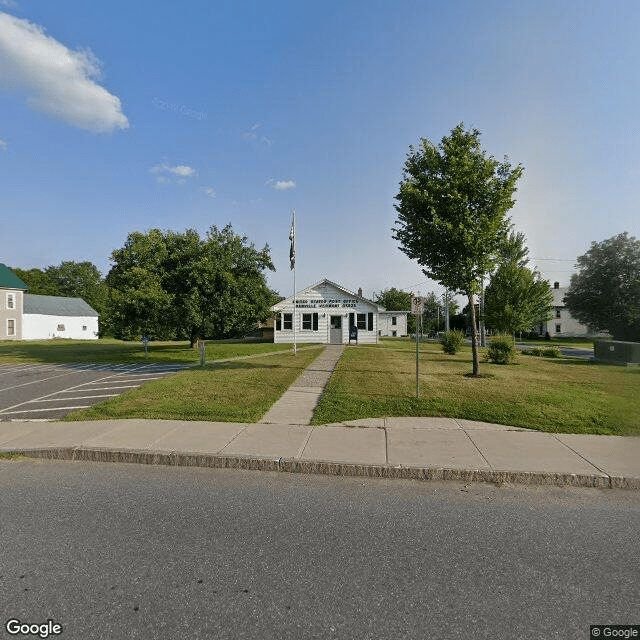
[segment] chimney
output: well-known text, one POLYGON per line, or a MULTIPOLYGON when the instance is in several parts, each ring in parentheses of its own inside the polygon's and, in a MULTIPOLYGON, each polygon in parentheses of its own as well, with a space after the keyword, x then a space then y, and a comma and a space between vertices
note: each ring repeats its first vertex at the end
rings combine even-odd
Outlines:
POLYGON ((554 281, 554 289, 558 289, 560 288, 560 284, 557 280, 555 283, 554 281))
POLYGON ((358 296, 361 297, 362 297, 362 288, 359 287, 358 290, 358 296))

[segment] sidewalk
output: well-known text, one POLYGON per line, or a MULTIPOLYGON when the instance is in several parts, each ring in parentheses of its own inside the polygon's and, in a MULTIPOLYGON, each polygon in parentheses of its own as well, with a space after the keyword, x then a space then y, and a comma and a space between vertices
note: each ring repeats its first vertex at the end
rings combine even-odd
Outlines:
POLYGON ((379 418, 318 427, 289 424, 253 424, 135 420, 80 422, 0 422, 0 450, 39 458, 231 468, 411 479, 477 481, 598 487, 640 488, 640 438, 612 436, 553 434, 449 418, 379 418))
POLYGON ((425 480, 449 480, 640 489, 640 437, 554 434, 460 419, 437 417, 376 418, 313 427, 309 425, 315 407, 344 348, 329 345, 264 417, 258 424, 147 420, 129 420, 66 422, 0 422, 0 450, 36 458, 192 466, 425 480))

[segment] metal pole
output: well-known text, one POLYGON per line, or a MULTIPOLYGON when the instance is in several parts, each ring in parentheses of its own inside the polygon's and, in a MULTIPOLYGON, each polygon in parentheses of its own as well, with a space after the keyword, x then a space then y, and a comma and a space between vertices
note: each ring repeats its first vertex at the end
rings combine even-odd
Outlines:
POLYGON ((449 315, 448 292, 448 288, 445 288, 445 307, 444 311, 445 315, 445 331, 449 332, 449 315))
POLYGON ((419 398, 419 339, 418 324, 418 320, 419 316, 417 315, 415 316, 416 322, 416 398, 419 398))
POLYGON ((479 307, 480 317, 480 336, 481 346, 484 347, 486 346, 486 335, 484 319, 484 276, 481 279, 481 284, 480 303, 479 307))
POLYGON ((294 336, 294 343, 293 352, 295 356, 297 353, 297 331, 296 327, 297 323, 296 292, 296 264, 297 260, 296 243, 295 211, 295 208, 293 211, 293 237, 294 257, 293 280, 294 295, 293 300, 293 307, 294 307, 292 316, 293 320, 294 336))

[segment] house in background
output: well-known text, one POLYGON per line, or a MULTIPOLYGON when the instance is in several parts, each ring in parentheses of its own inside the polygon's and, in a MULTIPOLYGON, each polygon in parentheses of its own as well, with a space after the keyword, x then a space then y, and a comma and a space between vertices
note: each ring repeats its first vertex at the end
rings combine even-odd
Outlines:
POLYGON ((553 296, 553 315, 552 319, 541 325, 539 331, 540 335, 544 336, 547 331, 550 337, 605 337, 609 334, 603 333, 593 333, 587 326, 582 324, 572 317, 563 300, 568 290, 568 287, 561 287, 559 282, 556 281, 551 291, 553 296))
POLYGON ((6 265, 0 263, 0 340, 21 340, 22 334, 23 297, 27 287, 23 281, 10 271, 6 265))
POLYGON ((97 339, 99 314, 81 298, 37 295, 26 293, 27 285, 10 271, 8 267, 0 263, 0 340, 30 340, 59 338, 78 339, 97 339))

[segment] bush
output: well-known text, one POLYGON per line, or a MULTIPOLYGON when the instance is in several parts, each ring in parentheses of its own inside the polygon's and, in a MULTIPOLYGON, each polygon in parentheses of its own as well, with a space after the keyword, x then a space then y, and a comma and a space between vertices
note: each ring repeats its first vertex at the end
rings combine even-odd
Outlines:
POLYGON ((535 356, 542 357, 546 357, 557 358, 561 357, 561 353, 558 347, 554 346, 549 347, 534 347, 524 352, 525 354, 535 356))
POLYGON ((516 352, 513 339, 511 335, 498 335, 493 337, 490 342, 486 356, 486 359, 497 364, 508 364, 516 361, 516 352))
POLYGON ((450 330, 452 331, 444 332, 440 337, 440 343, 442 344, 444 353, 451 355, 455 355, 463 346, 465 339, 465 335, 462 331, 456 330, 450 330))

